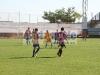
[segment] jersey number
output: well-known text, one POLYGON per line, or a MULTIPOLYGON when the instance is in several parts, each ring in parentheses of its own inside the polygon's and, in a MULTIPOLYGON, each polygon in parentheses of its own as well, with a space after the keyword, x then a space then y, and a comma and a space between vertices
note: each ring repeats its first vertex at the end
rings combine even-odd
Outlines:
POLYGON ((63 38, 63 34, 59 34, 59 38, 63 38))

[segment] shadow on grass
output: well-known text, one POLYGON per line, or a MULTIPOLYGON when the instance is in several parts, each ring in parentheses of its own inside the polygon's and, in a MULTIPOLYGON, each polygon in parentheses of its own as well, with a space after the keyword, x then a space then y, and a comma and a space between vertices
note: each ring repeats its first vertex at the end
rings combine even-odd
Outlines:
POLYGON ((9 59, 21 59, 32 58, 57 58, 55 57, 51 57, 47 56, 49 57, 14 57, 9 59))
POLYGON ((39 48, 42 49, 46 49, 44 48, 39 48))
POLYGON ((55 57, 36 57, 39 58, 57 58, 55 57))
POLYGON ((22 43, 17 43, 20 44, 24 44, 22 43))
POLYGON ((23 46, 21 45, 12 45, 15 46, 23 46))
POLYGON ((59 49, 59 47, 51 47, 53 48, 49 47, 45 48, 46 47, 42 48, 39 49, 59 49))
POLYGON ((29 58, 33 58, 31 57, 14 57, 9 59, 22 59, 29 58))
POLYGON ((59 47, 54 47, 54 49, 59 49, 59 47))
POLYGON ((14 46, 22 46, 24 44, 22 43, 18 43, 16 44, 12 45, 14 46))

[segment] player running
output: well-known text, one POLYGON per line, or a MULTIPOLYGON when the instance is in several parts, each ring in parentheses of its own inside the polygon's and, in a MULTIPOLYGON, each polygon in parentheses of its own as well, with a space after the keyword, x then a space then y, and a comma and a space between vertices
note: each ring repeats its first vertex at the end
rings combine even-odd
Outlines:
POLYGON ((33 49, 33 53, 32 57, 36 56, 38 55, 36 55, 39 50, 40 50, 39 41, 38 42, 39 37, 38 32, 37 34, 38 30, 36 27, 34 33, 32 33, 32 37, 33 49), (37 50, 36 48, 37 46, 37 50))
POLYGON ((65 46, 64 41, 66 37, 66 35, 64 31, 64 28, 62 27, 60 32, 59 33, 58 39, 60 47, 58 53, 57 54, 60 58, 62 54, 62 50, 64 46, 65 46))

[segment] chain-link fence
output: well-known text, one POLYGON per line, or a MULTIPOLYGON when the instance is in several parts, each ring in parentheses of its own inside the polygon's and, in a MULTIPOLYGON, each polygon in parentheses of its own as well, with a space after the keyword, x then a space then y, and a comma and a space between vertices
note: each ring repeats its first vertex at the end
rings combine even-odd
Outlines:
POLYGON ((32 14, 24 14, 20 12, 13 13, 5 12, 0 12, 0 21, 7 21, 20 22, 25 22, 34 23, 41 22, 45 22, 45 20, 41 17, 44 15, 40 14, 36 14, 38 15, 32 14))

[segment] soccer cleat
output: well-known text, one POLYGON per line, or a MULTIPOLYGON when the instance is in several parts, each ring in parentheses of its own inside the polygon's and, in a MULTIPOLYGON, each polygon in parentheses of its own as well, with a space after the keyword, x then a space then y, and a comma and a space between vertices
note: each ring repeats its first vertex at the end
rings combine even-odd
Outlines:
POLYGON ((31 57, 37 57, 37 54, 36 54, 31 57))
POLYGON ((61 57, 59 54, 59 53, 56 54, 60 57, 61 57))
POLYGON ((34 57, 34 56, 35 55, 31 56, 34 57))

